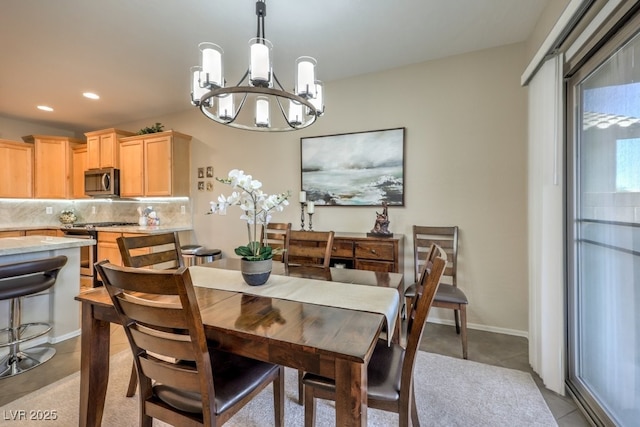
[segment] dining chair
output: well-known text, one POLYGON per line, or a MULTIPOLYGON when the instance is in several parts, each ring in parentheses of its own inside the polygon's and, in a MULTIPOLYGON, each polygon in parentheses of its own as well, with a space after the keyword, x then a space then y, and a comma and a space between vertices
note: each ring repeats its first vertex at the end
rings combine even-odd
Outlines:
POLYGON ((146 267, 152 267, 165 269, 183 267, 184 261, 181 252, 181 248, 177 232, 170 233, 152 234, 137 236, 123 236, 116 239, 124 266, 139 268, 146 267))
MULTIPOLYGON (((446 265, 446 253, 438 245, 433 245, 433 262, 422 270, 407 318, 407 338, 406 349, 398 343, 389 344, 384 339, 378 341, 367 367, 368 386, 367 391, 367 407, 374 408, 399 414, 399 426, 404 427, 409 425, 409 418, 414 427, 419 427, 419 421, 415 397, 413 375, 417 354, 429 311, 446 265)), ((306 372, 302 380, 304 388, 305 427, 315 426, 315 416, 316 398, 335 400, 335 380, 306 372)))
MULTIPOLYGON (((433 302, 433 307, 445 308, 454 310, 454 319, 456 331, 461 337, 463 358, 468 359, 467 342, 467 325, 466 312, 468 300, 464 292, 457 287, 457 263, 458 241, 458 226, 421 226, 413 225, 413 232, 415 277, 417 281, 425 262, 425 256, 431 244, 435 243, 444 249, 447 253, 449 261, 443 277, 444 283, 439 287, 433 302)), ((415 285, 410 285, 405 291, 405 303, 407 307, 415 292, 415 285)))
POLYGON ((291 230, 289 239, 288 254, 285 260, 287 266, 318 267, 328 269, 330 266, 330 259, 334 236, 334 231, 323 232, 313 231, 291 230))
MULTIPOLYGON (((290 233, 287 255, 285 258, 285 267, 288 273, 296 275, 295 270, 301 270, 302 275, 313 276, 323 275, 330 278, 330 259, 334 236, 334 231, 323 232, 298 230, 292 230, 290 233), (317 270, 317 274, 312 273, 313 270, 317 270)), ((298 403, 303 404, 304 387, 302 381, 304 371, 298 370, 298 403)))
POLYGON ((262 231, 261 233, 263 244, 271 247, 275 250, 277 249, 282 251, 282 253, 273 256, 273 260, 280 261, 287 263, 286 259, 288 254, 287 251, 289 245, 289 241, 291 229, 291 223, 271 223, 262 226, 262 231))
POLYGON ((160 270, 120 267, 103 260, 96 265, 123 326, 133 354, 140 385, 139 399, 140 405, 140 426, 151 427, 154 418, 175 426, 219 426, 223 424, 268 386, 273 383, 275 426, 283 426, 284 414, 284 367, 209 348, 191 277, 188 269, 184 267, 174 270, 160 270))
MULTIPOLYGON (((174 232, 172 233, 153 234, 138 236, 121 236, 116 239, 122 260, 124 266, 129 267, 142 268, 161 267, 162 269, 184 267, 184 260, 182 256, 178 234, 174 232)), ((135 393, 137 385, 137 374, 135 364, 133 364, 129 383, 126 394, 127 397, 132 397, 135 393)))

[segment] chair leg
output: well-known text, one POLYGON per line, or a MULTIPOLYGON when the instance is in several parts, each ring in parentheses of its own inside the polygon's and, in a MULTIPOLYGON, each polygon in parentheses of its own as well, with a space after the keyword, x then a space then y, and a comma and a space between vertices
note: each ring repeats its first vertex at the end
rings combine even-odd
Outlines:
POLYGON ((137 386, 137 373, 135 363, 132 366, 132 370, 127 390, 126 397, 133 397, 135 394, 137 386))
POLYGON ((454 312, 454 319, 456 331, 457 334, 460 334, 460 325, 459 314, 459 310, 455 309, 454 312))
POLYGON ((415 394, 413 385, 412 384, 411 397, 411 414, 412 426, 415 427, 420 427, 419 416, 418 417, 417 405, 415 397, 415 394))
POLYGON ((412 298, 405 298, 405 304, 403 310, 403 319, 405 319, 406 320, 410 313, 412 298))
POLYGON ((273 383, 274 404, 275 420, 275 426, 280 427, 284 426, 284 405, 285 399, 284 395, 285 391, 285 374, 284 367, 281 366, 279 369, 279 374, 277 379, 273 383))
POLYGON ((304 385, 302 381, 303 375, 304 374, 302 370, 298 370, 298 403, 299 405, 303 405, 304 391, 304 385))
POLYGON ((314 397, 314 392, 313 387, 304 387, 304 427, 315 427, 315 418, 316 400, 314 397))
POLYGON ((466 306, 464 303, 460 308, 461 333, 461 337, 463 353, 463 358, 467 360, 467 327, 466 310, 466 306))

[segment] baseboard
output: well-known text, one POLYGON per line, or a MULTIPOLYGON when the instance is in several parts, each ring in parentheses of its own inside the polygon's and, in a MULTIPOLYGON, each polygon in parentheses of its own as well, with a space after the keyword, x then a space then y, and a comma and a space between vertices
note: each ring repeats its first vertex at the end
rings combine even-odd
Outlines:
POLYGON ((66 334, 54 337, 52 337, 47 341, 52 344, 56 344, 63 341, 79 336, 81 333, 81 329, 80 329, 73 331, 66 334))
MULTIPOLYGON (((523 337, 528 339, 528 331, 523 331, 505 328, 495 327, 486 325, 471 323, 467 322, 467 328, 477 330, 489 332, 509 335, 523 337)), ((451 326, 455 326, 454 320, 428 317, 428 322, 446 325, 451 326)))

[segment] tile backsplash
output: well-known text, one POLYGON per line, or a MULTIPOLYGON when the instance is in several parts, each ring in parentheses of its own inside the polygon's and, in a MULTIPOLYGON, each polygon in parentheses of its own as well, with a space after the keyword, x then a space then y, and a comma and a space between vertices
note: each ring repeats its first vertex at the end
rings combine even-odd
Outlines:
POLYGON ((138 208, 144 209, 151 206, 160 219, 162 225, 187 226, 192 225, 192 217, 191 200, 185 196, 181 198, 133 199, 88 199, 64 200, 12 199, 0 199, 0 228, 43 226, 56 226, 61 225, 59 218, 61 211, 67 209, 73 209, 77 217, 77 223, 116 221, 138 223, 138 208))

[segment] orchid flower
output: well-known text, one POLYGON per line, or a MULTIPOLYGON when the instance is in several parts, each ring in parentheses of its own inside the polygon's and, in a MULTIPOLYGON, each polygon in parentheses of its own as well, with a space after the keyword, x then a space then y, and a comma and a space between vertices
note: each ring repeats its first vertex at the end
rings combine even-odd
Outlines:
POLYGON ((276 253, 270 246, 263 246, 262 236, 258 237, 258 226, 266 225, 271 221, 273 211, 281 212, 289 203, 290 192, 268 195, 261 190, 262 183, 241 170, 233 169, 228 174, 228 178, 215 178, 219 182, 230 185, 234 190, 228 198, 221 194, 216 201, 210 202, 209 214, 226 215, 228 206, 239 206, 242 212, 239 218, 247 222, 247 227, 249 243, 245 246, 241 246, 235 249, 235 253, 249 260, 259 260, 270 259, 276 253))

